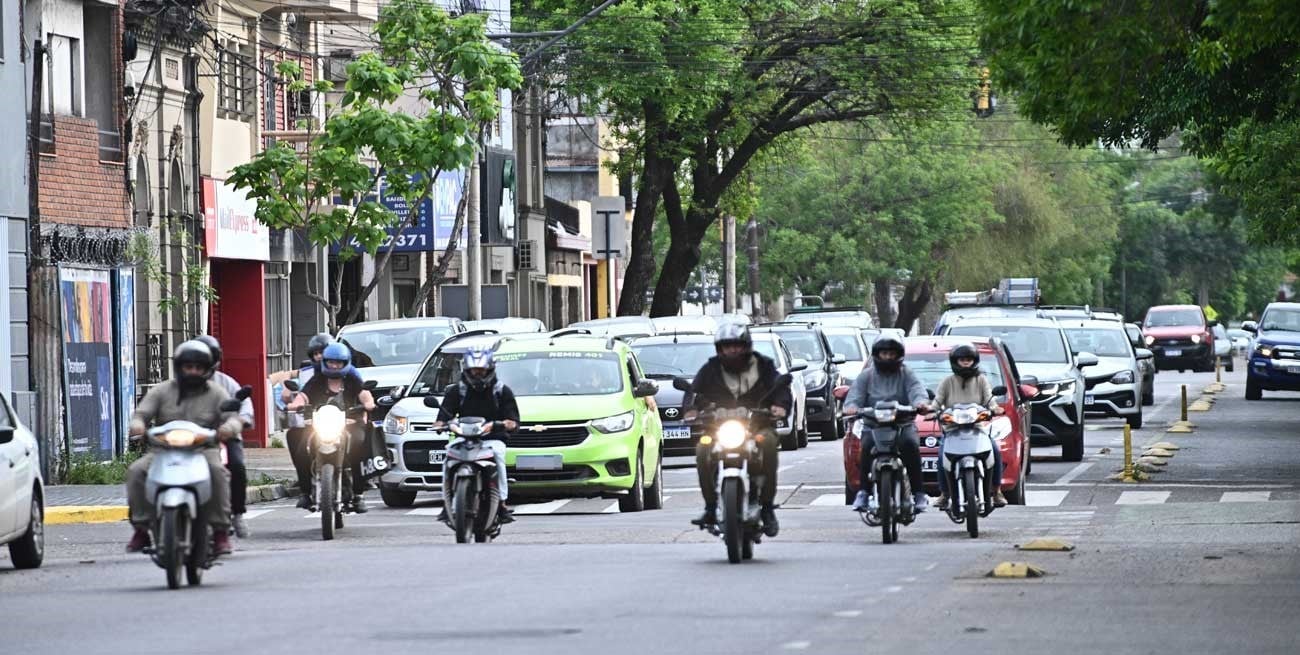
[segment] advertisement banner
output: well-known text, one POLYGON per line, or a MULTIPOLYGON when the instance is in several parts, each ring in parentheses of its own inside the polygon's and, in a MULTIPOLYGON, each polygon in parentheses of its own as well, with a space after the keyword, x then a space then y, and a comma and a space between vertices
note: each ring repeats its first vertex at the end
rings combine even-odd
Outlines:
MULTIPOLYGON (((463 174, 459 172, 444 172, 438 176, 430 198, 425 199, 416 209, 415 223, 405 228, 393 227, 387 229, 388 236, 377 252, 382 252, 391 247, 394 252, 419 252, 445 249, 451 237, 461 193, 463 174)), ((386 179, 381 179, 378 202, 396 214, 398 227, 410 221, 411 207, 405 198, 387 193, 386 179)), ((463 247, 465 234, 463 225, 457 247, 463 247)), ((351 246, 359 252, 362 248, 359 242, 352 238, 351 246)), ((335 244, 330 251, 336 253, 340 250, 339 244, 335 244)))
POLYGON ((136 375, 135 348, 135 302, 134 285, 136 277, 134 269, 129 267, 120 267, 114 271, 115 298, 118 309, 115 325, 115 342, 117 346, 116 378, 118 393, 117 433, 119 452, 128 439, 129 421, 134 408, 136 375))
POLYGON ((115 454, 116 417, 117 411, 114 380, 113 299, 110 271, 59 267, 64 353, 64 379, 66 430, 69 452, 74 455, 88 455, 98 460, 110 460, 115 454))
POLYGON ((211 258, 266 261, 270 259, 270 234, 268 228, 255 218, 257 206, 256 200, 249 199, 245 190, 239 190, 224 182, 203 177, 203 197, 207 256, 211 258))

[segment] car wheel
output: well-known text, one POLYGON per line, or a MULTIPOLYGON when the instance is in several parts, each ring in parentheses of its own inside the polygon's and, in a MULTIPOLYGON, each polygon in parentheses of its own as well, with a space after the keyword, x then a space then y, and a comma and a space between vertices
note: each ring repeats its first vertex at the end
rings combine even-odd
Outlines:
POLYGON ((1248 376, 1246 381, 1245 398, 1247 400, 1260 400, 1262 397, 1262 390, 1258 384, 1258 383, 1248 376))
POLYGON ((1078 462, 1083 459, 1084 447, 1084 427, 1080 425, 1076 435, 1071 435, 1064 438, 1062 445, 1062 457, 1063 461, 1072 462, 1078 462))
POLYGON ((1143 425, 1143 411, 1139 407, 1139 411, 1134 415, 1126 418, 1128 425, 1134 430, 1141 429, 1143 425))
POLYGON ((798 449, 798 436, 797 431, 792 429, 788 434, 780 438, 780 449, 783 451, 793 451, 798 449))
POLYGON ((819 433, 822 441, 835 441, 838 437, 837 423, 833 418, 832 420, 819 422, 814 426, 815 430, 819 433))
POLYGON ((391 489, 381 488, 380 491, 381 498, 386 506, 394 508, 409 508, 414 504, 418 492, 404 491, 397 489, 391 489))
POLYGON ((620 512, 639 512, 645 510, 645 490, 643 486, 643 458, 642 451, 638 448, 634 469, 635 473, 633 485, 626 495, 620 496, 618 501, 620 512))
POLYGON ((650 510, 659 510, 663 508, 663 491, 664 487, 662 471, 662 452, 657 463, 654 475, 650 487, 645 490, 644 495, 645 496, 644 505, 645 509, 650 510))
POLYGON ((799 449, 807 447, 809 442, 808 428, 806 420, 797 431, 798 436, 797 440, 799 449))
POLYGON ((1007 499, 1009 504, 1018 505, 1022 505, 1026 504, 1025 494, 1027 473, 1027 458, 1023 458, 1021 463, 1020 470, 1017 480, 1016 485, 1005 493, 1007 499))
POLYGON ((1226 370, 1228 372, 1235 372, 1235 359, 1229 359, 1227 363, 1226 370))
POLYGON ((23 536, 9 544, 10 557, 16 569, 31 569, 39 567, 42 563, 44 552, 44 529, 42 499, 34 489, 30 510, 31 514, 28 530, 23 536))

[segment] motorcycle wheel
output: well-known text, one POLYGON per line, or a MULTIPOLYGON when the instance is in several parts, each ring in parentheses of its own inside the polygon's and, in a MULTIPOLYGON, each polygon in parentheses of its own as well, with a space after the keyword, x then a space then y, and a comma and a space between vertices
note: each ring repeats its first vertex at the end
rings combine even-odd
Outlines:
POLYGON ((469 543, 473 534, 473 518, 471 514, 471 507, 477 496, 472 477, 457 478, 455 486, 452 512, 453 524, 457 543, 469 543))
POLYGON ((159 533, 159 560, 165 570, 168 589, 176 589, 180 588, 181 573, 184 563, 179 540, 180 531, 185 529, 185 520, 184 513, 180 508, 172 507, 163 510, 159 533))
POLYGON ((211 531, 206 523, 200 519, 192 523, 191 553, 186 564, 186 581, 191 586, 201 586, 203 574, 207 562, 211 539, 211 531))
POLYGON ((744 518, 742 514, 742 494, 739 479, 729 478, 723 482, 722 492, 723 510, 723 535, 729 562, 733 564, 742 562, 745 538, 744 531, 744 518))
POLYGON ((893 544, 897 537, 897 530, 894 509, 894 496, 893 489, 895 485, 892 470, 884 469, 879 472, 879 478, 877 483, 878 515, 881 522, 882 540, 884 544, 893 544))
POLYGON ((485 494, 481 494, 482 498, 475 516, 474 527, 474 539, 475 543, 485 543, 489 541, 489 533, 491 526, 488 521, 490 516, 493 514, 491 505, 494 501, 490 492, 485 494))
POLYGON ((976 483, 976 478, 974 469, 967 468, 962 472, 962 488, 967 532, 971 538, 977 538, 979 534, 979 528, 978 524, 980 513, 976 483))
POLYGON ((317 497, 321 519, 322 539, 328 541, 334 538, 336 529, 335 518, 336 511, 334 486, 335 482, 334 464, 323 464, 319 471, 319 488, 317 497))

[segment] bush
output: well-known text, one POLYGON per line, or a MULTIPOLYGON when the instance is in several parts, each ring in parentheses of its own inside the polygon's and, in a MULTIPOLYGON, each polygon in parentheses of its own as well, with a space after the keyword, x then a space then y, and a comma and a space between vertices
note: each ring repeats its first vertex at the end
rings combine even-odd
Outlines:
POLYGON ((141 455, 136 452, 129 452, 124 455, 107 462, 100 461, 89 455, 81 454, 72 456, 69 461, 67 472, 64 478, 64 484, 100 485, 105 484, 121 484, 125 483, 127 469, 141 455))

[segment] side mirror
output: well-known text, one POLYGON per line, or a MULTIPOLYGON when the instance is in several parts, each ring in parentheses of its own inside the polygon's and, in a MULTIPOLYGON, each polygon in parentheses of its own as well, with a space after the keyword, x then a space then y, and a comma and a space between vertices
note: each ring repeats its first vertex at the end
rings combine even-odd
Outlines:
POLYGON ((1081 352, 1076 357, 1076 365, 1080 368, 1084 368, 1098 365, 1099 361, 1096 355, 1088 352, 1081 352))
POLYGON ((399 400, 405 395, 406 385, 401 385, 391 390, 389 395, 391 395, 394 399, 399 400))
POLYGON ((1021 377, 1019 381, 1022 386, 1026 386, 1037 387, 1039 384, 1039 380, 1034 376, 1030 375, 1026 375, 1021 377))
POLYGON ((1254 321, 1247 321, 1242 323, 1241 329, 1249 333, 1256 334, 1258 333, 1258 323, 1254 321))
POLYGON ((851 386, 846 385, 841 385, 836 387, 833 391, 834 396, 837 400, 842 401, 846 398, 851 386))
POLYGON ((1022 383, 1019 387, 1022 397, 1027 399, 1037 397, 1039 393, 1038 389, 1036 385, 1026 384, 1022 383))
POLYGON ((807 370, 809 366, 808 360, 800 358, 792 361, 790 369, 791 372, 798 372, 807 370))
POLYGON ((295 380, 288 380, 284 382, 283 386, 293 392, 297 392, 301 390, 301 385, 295 380))
POLYGON ((237 401, 242 402, 252 396, 252 387, 248 385, 243 385, 236 393, 234 397, 237 401))
POLYGON ((363 383, 363 390, 372 390, 378 387, 378 383, 376 380, 368 380, 363 383))
POLYGON ((933 389, 927 389, 927 393, 929 400, 933 401, 936 397, 936 395, 933 389))
POLYGON ((847 362, 847 358, 843 355, 833 355, 832 359, 832 363, 838 365, 843 364, 847 362))
POLYGON ((673 380, 673 387, 679 391, 688 392, 691 390, 691 382, 681 377, 675 377, 673 380))
POLYGON ((1003 386, 997 386, 992 389, 992 395, 996 397, 1002 396, 1006 396, 1008 391, 1007 387, 1003 386))
POLYGON ((15 428, 11 426, 0 427, 0 444, 5 444, 14 440, 15 428))
POLYGON ((423 403, 425 407, 432 409, 440 409, 440 403, 436 397, 431 395, 423 397, 423 403))
POLYGON ((1139 360, 1148 360, 1153 358, 1155 354, 1151 350, 1144 348, 1137 348, 1135 352, 1136 358, 1139 360))
POLYGON ((229 399, 222 402, 219 406, 219 410, 224 413, 238 412, 242 404, 240 400, 229 399))
POLYGON ((391 395, 385 395, 375 401, 376 405, 381 407, 390 408, 395 405, 398 399, 391 395))
POLYGON ((641 380, 633 390, 633 396, 637 398, 654 397, 658 392, 658 388, 657 384, 650 380, 641 380))

